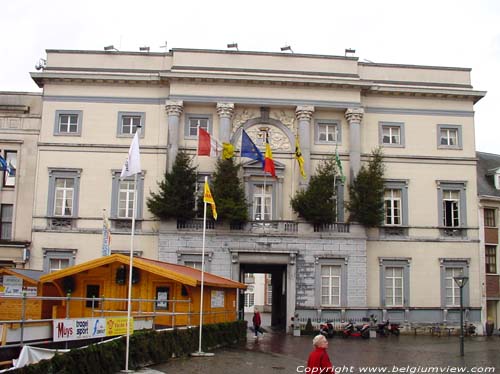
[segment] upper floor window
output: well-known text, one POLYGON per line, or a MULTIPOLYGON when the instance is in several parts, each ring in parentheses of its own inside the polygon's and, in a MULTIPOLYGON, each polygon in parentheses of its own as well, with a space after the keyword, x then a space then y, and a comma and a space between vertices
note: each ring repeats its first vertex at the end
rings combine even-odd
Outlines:
POLYGON ((12 240, 12 234, 13 212, 13 204, 1 204, 0 219, 1 219, 0 224, 0 239, 5 240, 12 240))
POLYGON ((118 112, 118 136, 130 136, 134 135, 138 127, 141 127, 141 134, 140 132, 141 138, 144 134, 145 117, 145 113, 141 112, 118 112))
POLYGON ((43 270, 47 272, 51 272, 61 270, 66 268, 75 264, 76 250, 68 249, 43 249, 43 255, 44 259, 43 266, 43 270))
POLYGON ((320 144, 323 143, 340 143, 341 139, 340 128, 338 121, 328 120, 317 120, 316 123, 315 130, 316 134, 315 139, 316 143, 320 144))
POLYGON ((379 122, 379 141, 381 145, 388 146, 404 146, 404 123, 383 122, 379 122))
POLYGON ((438 125, 438 148, 448 148, 457 149, 462 148, 462 143, 461 126, 455 125, 438 125))
POLYGON ((56 111, 54 131, 54 135, 70 135, 77 136, 81 135, 82 115, 82 111, 77 111, 59 110, 56 111))
POLYGON ((112 192, 111 217, 115 219, 125 219, 127 220, 132 219, 135 194, 137 194, 136 207, 136 219, 142 219, 142 210, 144 175, 144 170, 137 178, 137 189, 135 186, 134 177, 131 177, 121 180, 119 171, 113 171, 112 192))
POLYGON ((48 215, 54 217, 76 217, 78 214, 78 204, 79 188, 80 174, 81 170, 73 169, 49 169, 49 190, 48 215))
POLYGON ((384 193, 385 215, 385 225, 401 225, 401 189, 386 189, 384 193))
POLYGON ((441 206, 438 208, 440 225, 447 228, 458 228, 466 226, 466 203, 465 182, 438 182, 438 199, 441 206))
POLYGON ((253 193, 253 213, 252 220, 272 220, 273 216, 273 184, 254 184, 253 193))
POLYGON ((497 256, 496 254, 497 250, 496 246, 490 245, 486 245, 485 248, 485 257, 486 273, 497 273, 497 256))
POLYGON ((484 210, 484 226, 489 227, 496 227, 496 209, 486 208, 484 210))
POLYGON ((212 132, 211 115, 204 115, 186 114, 185 134, 185 138, 196 138, 198 135, 198 127, 199 127, 206 131, 210 133, 212 132))
POLYGON ((16 182, 17 166, 17 151, 6 150, 4 153, 5 157, 4 158, 9 169, 4 171, 3 186, 6 187, 15 187, 16 182))

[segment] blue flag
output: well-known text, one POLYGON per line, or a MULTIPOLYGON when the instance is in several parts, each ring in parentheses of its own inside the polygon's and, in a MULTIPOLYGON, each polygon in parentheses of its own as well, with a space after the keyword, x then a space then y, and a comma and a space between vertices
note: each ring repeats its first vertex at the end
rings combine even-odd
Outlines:
POLYGON ((246 132, 242 130, 241 153, 241 157, 246 157, 262 162, 263 167, 264 165, 264 158, 261 151, 258 148, 253 142, 246 132))
POLYGON ((11 163, 7 164, 7 162, 4 157, 3 158, 0 154, 0 170, 3 171, 7 171, 10 177, 11 176, 15 176, 15 169, 11 163))

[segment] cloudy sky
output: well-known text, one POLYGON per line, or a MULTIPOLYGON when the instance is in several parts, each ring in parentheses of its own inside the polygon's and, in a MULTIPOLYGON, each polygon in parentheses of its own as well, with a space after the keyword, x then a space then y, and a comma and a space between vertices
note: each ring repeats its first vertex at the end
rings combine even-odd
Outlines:
POLYGON ((476 148, 481 151, 500 154, 500 123, 496 111, 500 103, 500 0, 421 0, 417 1, 391 0, 308 0, 198 1, 192 0, 172 1, 89 0, 76 2, 69 0, 17 0, 2 2, 0 16, 0 91, 39 91, 29 75, 40 58, 45 58, 45 49, 67 49, 102 50, 104 46, 112 44, 121 51, 138 51, 139 46, 151 46, 151 51, 160 52, 166 50, 159 47, 167 43, 168 48, 192 48, 225 49, 227 43, 237 42, 241 50, 278 52, 283 45, 290 45, 295 53, 343 55, 346 47, 356 49, 356 56, 373 62, 462 67, 472 68, 472 82, 474 89, 488 91, 487 95, 475 106, 476 136, 476 148))

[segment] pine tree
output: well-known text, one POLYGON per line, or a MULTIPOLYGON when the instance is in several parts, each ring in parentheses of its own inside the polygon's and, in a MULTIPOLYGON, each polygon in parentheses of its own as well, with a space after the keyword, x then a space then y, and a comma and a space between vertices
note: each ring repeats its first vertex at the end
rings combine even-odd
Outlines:
POLYGON ((383 223, 384 217, 384 172, 383 155, 380 148, 372 151, 372 157, 367 166, 363 165, 355 179, 349 187, 349 192, 350 200, 347 205, 350 215, 350 221, 357 222, 367 227, 374 227, 383 223))
POLYGON ((226 160, 220 159, 217 161, 216 170, 213 176, 213 181, 211 190, 215 199, 218 215, 220 220, 225 220, 233 224, 240 224, 248 221, 248 208, 243 187, 239 178, 238 173, 240 166, 234 162, 232 158, 226 160))
POLYGON ((311 176, 308 187, 304 190, 299 190, 291 200, 292 209, 301 217, 312 224, 324 224, 336 222, 336 198, 334 190, 334 181, 337 174, 337 169, 334 157, 325 160, 318 166, 316 175, 311 176))
POLYGON ((195 204, 196 168, 191 165, 191 160, 187 154, 183 151, 179 151, 171 171, 165 173, 164 180, 158 183, 159 189, 158 193, 151 192, 150 196, 147 200, 147 205, 150 212, 160 219, 171 219, 186 220, 191 219, 196 215, 194 210, 195 204))

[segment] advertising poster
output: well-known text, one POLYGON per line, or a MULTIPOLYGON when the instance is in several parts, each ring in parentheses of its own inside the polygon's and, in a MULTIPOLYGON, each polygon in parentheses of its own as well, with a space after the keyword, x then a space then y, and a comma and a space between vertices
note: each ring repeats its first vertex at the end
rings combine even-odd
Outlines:
POLYGON ((214 290, 212 290, 211 293, 211 307, 214 308, 220 308, 224 307, 224 291, 214 290))
MULTIPOLYGON (((106 336, 125 335, 127 334, 127 317, 116 317, 114 318, 107 318, 106 325, 106 336)), ((133 318, 131 318, 130 321, 130 331, 133 332, 134 325, 133 324, 133 318)))
POLYGON ((106 318, 100 318, 88 319, 82 318, 84 319, 55 319, 53 322, 53 341, 67 341, 83 339, 106 337, 106 318))

